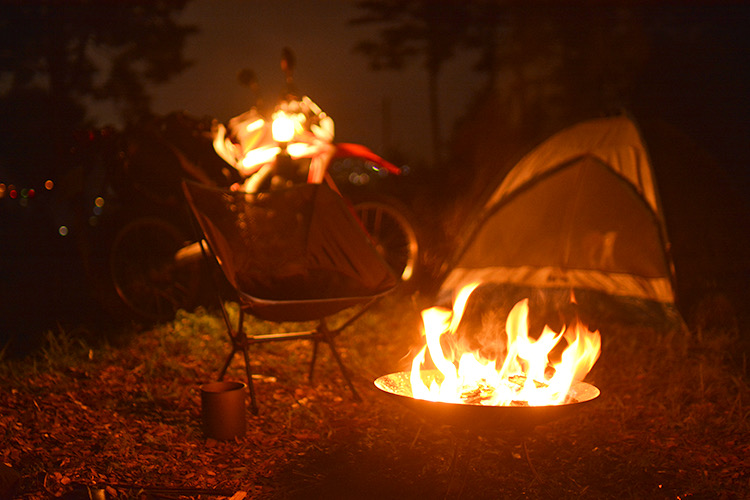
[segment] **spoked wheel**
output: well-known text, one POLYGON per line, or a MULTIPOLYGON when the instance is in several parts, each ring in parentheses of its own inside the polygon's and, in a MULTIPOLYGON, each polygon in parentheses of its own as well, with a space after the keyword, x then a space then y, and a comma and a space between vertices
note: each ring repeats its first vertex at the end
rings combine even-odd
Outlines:
POLYGON ((354 211, 372 238, 378 251, 397 276, 405 283, 413 281, 419 267, 419 244, 415 228, 411 221, 410 211, 397 200, 385 197, 380 197, 354 203, 354 211))
POLYGON ((178 228, 163 219, 152 217, 144 217, 130 222, 117 233, 113 243, 110 255, 110 270, 113 283, 119 297, 129 310, 137 315, 142 319, 160 321, 172 319, 177 309, 189 307, 195 303, 200 285, 200 263, 194 261, 177 264, 175 260, 175 253, 185 245, 186 239, 178 228))

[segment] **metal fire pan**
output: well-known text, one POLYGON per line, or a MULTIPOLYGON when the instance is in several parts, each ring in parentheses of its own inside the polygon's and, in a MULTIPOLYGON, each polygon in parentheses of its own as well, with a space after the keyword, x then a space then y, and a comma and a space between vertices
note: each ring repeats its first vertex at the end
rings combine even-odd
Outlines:
POLYGON ((429 421, 469 430, 509 432, 528 431, 539 425, 551 422, 574 414, 584 405, 596 399, 600 394, 599 388, 584 382, 574 383, 568 394, 573 401, 562 405, 540 406, 488 406, 427 401, 412 397, 410 378, 410 372, 397 372, 380 377, 374 381, 375 386, 388 396, 394 398, 429 421))

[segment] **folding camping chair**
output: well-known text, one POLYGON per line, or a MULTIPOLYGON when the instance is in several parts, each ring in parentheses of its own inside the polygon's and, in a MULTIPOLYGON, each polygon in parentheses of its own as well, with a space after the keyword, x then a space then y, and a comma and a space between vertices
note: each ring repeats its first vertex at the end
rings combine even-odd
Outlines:
POLYGON ((371 244, 369 237, 340 196, 325 184, 304 184, 281 190, 251 194, 210 187, 185 180, 183 186, 188 203, 201 229, 207 248, 203 254, 216 263, 236 294, 240 310, 236 327, 232 327, 223 298, 219 297, 221 309, 232 344, 232 349, 220 373, 219 380, 223 378, 236 353, 243 352, 253 414, 258 412, 248 352, 249 345, 267 342, 306 339, 314 342, 308 377, 312 378, 319 342, 327 343, 355 399, 359 398, 334 343, 334 338, 357 319, 380 297, 394 288, 397 281, 390 269, 371 244), (243 323, 245 313, 264 320, 278 323, 317 321, 317 327, 307 331, 252 335, 244 332, 243 323), (335 329, 330 329, 325 318, 357 305, 363 306, 335 329))

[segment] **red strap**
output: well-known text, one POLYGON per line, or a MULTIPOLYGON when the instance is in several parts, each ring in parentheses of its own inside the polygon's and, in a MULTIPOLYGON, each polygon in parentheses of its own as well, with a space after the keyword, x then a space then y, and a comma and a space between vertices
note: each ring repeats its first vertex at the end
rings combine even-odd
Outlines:
POLYGON ((377 164, 385 169, 390 173, 396 175, 400 175, 402 172, 400 168, 379 156, 363 145, 351 143, 335 143, 336 149, 334 155, 336 157, 359 157, 377 164))

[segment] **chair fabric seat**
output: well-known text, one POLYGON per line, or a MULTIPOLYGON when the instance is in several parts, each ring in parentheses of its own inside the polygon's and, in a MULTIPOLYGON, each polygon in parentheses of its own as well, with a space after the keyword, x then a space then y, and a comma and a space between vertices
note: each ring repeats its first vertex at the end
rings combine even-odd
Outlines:
POLYGON ((265 301, 314 301, 371 297, 391 289, 397 282, 392 272, 371 244, 365 231, 341 198, 325 184, 305 184, 283 190, 253 194, 217 189, 194 183, 186 183, 186 193, 191 206, 199 208, 196 217, 230 284, 247 298, 256 298, 265 301))

